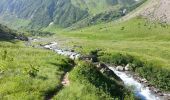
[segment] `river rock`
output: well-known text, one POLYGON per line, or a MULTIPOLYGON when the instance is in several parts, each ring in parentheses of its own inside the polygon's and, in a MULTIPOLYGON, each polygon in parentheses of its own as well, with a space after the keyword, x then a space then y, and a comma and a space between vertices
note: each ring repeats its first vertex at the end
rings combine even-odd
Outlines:
POLYGON ((117 66, 116 69, 118 71, 124 71, 124 67, 122 66, 117 66))
POLYGON ((49 45, 45 45, 44 48, 49 49, 50 49, 50 46, 49 45))
POLYGON ((154 92, 158 94, 162 92, 161 91, 157 89, 154 89, 154 92))
POLYGON ((160 96, 164 96, 164 94, 160 92, 160 93, 157 94, 160 96))
POLYGON ((75 60, 78 60, 80 58, 80 54, 76 54, 75 56, 75 60))
POLYGON ((125 67, 125 71, 130 71, 130 64, 127 64, 125 67))
POLYGON ((70 59, 75 60, 75 55, 73 53, 70 57, 70 59))
POLYGON ((147 83, 147 81, 145 78, 143 79, 140 80, 144 83, 147 83))

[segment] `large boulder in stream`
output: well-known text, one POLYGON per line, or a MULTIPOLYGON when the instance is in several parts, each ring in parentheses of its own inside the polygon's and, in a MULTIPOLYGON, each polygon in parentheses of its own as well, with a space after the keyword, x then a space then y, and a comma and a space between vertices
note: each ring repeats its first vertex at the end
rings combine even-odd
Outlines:
POLYGON ((124 67, 122 66, 117 66, 116 69, 118 71, 124 71, 124 67))
POLYGON ((125 67, 125 71, 130 71, 130 64, 127 64, 125 67))

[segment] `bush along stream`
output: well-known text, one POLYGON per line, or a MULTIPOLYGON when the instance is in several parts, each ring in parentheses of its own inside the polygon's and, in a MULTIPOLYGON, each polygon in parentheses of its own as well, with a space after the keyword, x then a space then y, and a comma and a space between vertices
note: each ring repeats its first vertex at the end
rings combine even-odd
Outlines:
MULTIPOLYGON (((170 91, 170 78, 169 80, 170 73, 166 70, 156 67, 152 64, 145 63, 134 57, 129 55, 116 54, 114 55, 101 53, 103 52, 99 50, 95 50, 91 52, 88 56, 83 56, 79 53, 74 52, 74 50, 64 50, 60 48, 56 42, 53 42, 42 46, 47 49, 52 50, 57 53, 68 57, 73 60, 77 60, 79 59, 87 61, 91 61, 96 66, 98 70, 110 79, 114 79, 119 80, 119 84, 121 84, 120 80, 121 82, 122 80, 124 84, 130 90, 134 92, 135 96, 143 100, 168 100, 170 96, 168 93, 164 93, 161 91, 170 91), (102 63, 98 62, 101 61, 107 63, 107 64, 102 63), (107 65, 108 64, 111 64, 111 66, 107 65), (98 52, 100 52, 99 56, 98 52)), ((106 87, 103 87, 103 91, 107 91, 108 92, 112 95, 118 95, 113 93, 115 93, 113 88, 113 91, 111 85, 110 85, 106 87)), ((124 95, 122 94, 127 92, 119 92, 121 91, 117 92, 123 95, 118 98, 123 99, 124 95)), ((100 84, 95 83, 95 81, 91 79, 90 79, 92 83, 97 86, 100 84)), ((122 91, 127 91, 127 90, 122 88, 122 91)), ((101 87, 104 85, 100 86, 101 87)))
POLYGON ((129 85, 134 85, 129 83, 129 81, 131 81, 130 83, 134 83, 139 89, 136 90, 140 92, 135 94, 140 95, 149 95, 145 97, 141 97, 143 98, 151 100, 169 100, 170 98, 170 92, 169 94, 170 88, 170 71, 157 66, 151 63, 147 62, 143 62, 135 57, 132 56, 127 54, 103 54, 101 51, 101 55, 103 55, 104 56, 100 56, 100 60, 106 63, 110 64, 115 67, 110 67, 125 83, 129 85), (125 80, 131 77, 134 80, 125 80), (151 95, 155 95, 155 97, 153 96, 151 95))

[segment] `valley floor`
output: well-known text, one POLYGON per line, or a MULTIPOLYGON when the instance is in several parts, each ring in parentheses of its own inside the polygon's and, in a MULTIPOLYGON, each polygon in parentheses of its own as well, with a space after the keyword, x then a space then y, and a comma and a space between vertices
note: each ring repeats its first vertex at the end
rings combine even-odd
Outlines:
POLYGON ((38 48, 34 48, 26 46, 24 42, 16 40, 10 41, 0 41, 0 53, 1 51, 0 60, 0 86, 1 84, 0 91, 0 99, 3 100, 32 100, 52 100, 50 99, 57 100, 73 100, 78 99, 85 100, 89 99, 96 100, 102 99, 109 100, 113 98, 124 98, 125 100, 134 99, 134 96, 126 91, 122 90, 124 87, 116 82, 116 81, 105 76, 101 73, 91 64, 86 62, 86 63, 79 61, 76 62, 76 66, 74 61, 66 57, 61 56, 51 51, 38 48), (67 85, 63 83, 67 81, 67 85), (73 69, 74 65, 76 68, 73 69))

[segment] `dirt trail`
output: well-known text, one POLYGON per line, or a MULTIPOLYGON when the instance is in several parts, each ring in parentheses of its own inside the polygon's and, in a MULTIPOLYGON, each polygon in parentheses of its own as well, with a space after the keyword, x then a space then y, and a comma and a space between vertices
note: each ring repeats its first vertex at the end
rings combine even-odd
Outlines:
POLYGON ((62 82, 61 82, 63 86, 69 86, 70 84, 69 77, 68 79, 69 73, 67 72, 63 78, 62 82))

